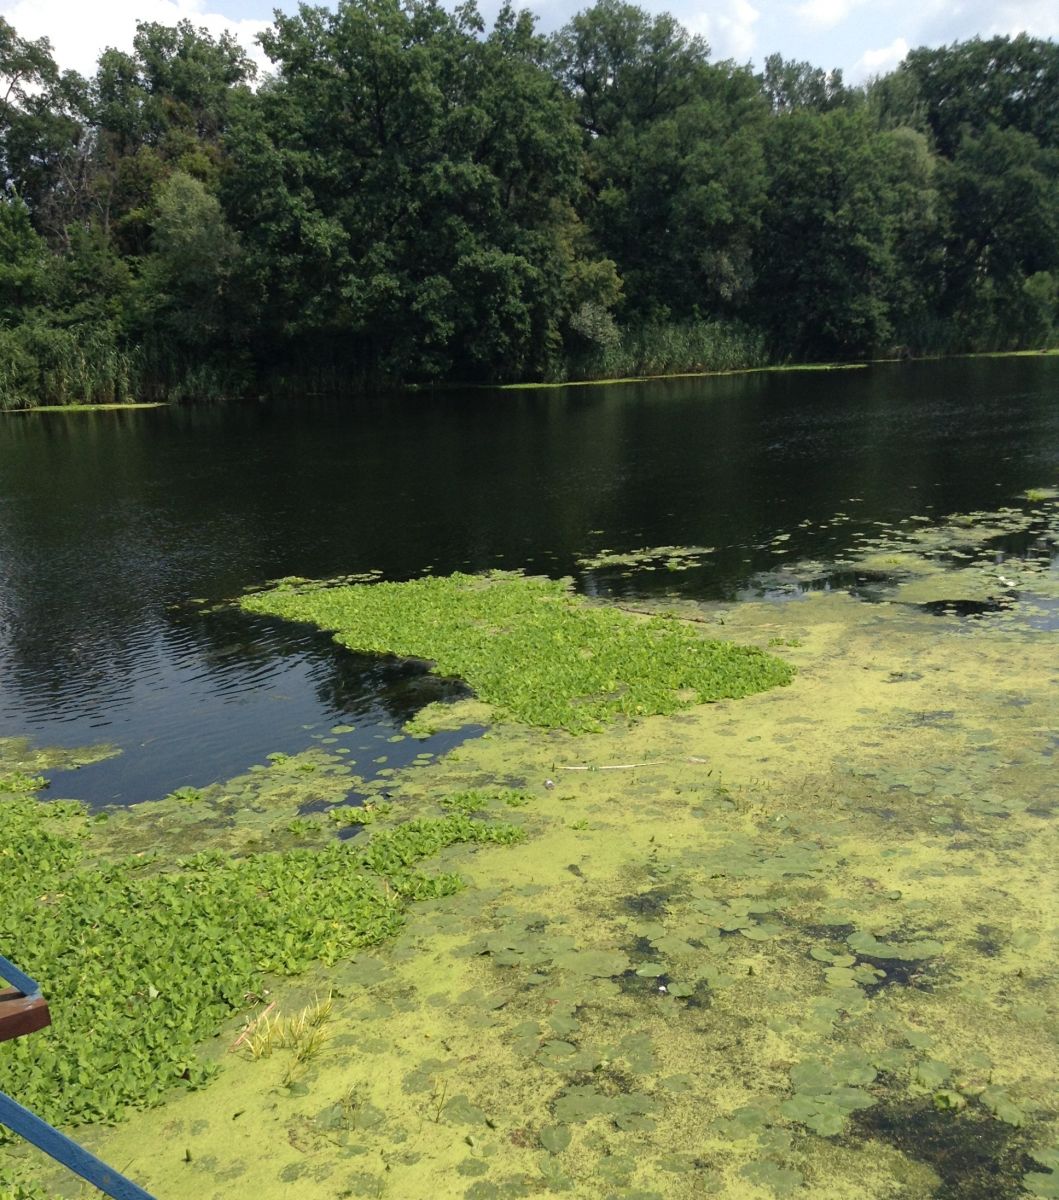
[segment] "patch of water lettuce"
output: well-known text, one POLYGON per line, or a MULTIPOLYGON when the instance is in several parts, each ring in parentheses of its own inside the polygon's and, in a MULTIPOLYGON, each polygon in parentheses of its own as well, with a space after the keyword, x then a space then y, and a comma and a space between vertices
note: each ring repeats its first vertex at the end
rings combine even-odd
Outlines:
POLYGON ((96 825, 78 803, 43 803, 22 789, 0 799, 0 944, 44 987, 55 1024, 46 1032, 0 1045, 0 1072, 7 1090, 52 1122, 112 1122, 128 1109, 158 1102, 176 1084, 199 1086, 215 1069, 196 1052, 200 1043, 265 991, 266 977, 298 975, 315 962, 332 964, 392 936, 402 926, 409 904, 451 894, 464 886, 458 874, 423 872, 422 865, 457 843, 514 843, 524 835, 508 823, 471 818, 457 795, 448 816, 403 821, 363 841, 331 843, 322 848, 232 857, 214 849, 169 861, 157 853, 100 861, 92 851, 96 825))
POLYGON ((597 730, 614 719, 673 713, 696 703, 744 696, 791 682, 794 668, 759 649, 703 639, 691 626, 668 617, 638 618, 574 595, 566 582, 506 573, 475 576, 458 573, 448 577, 428 577, 406 582, 346 586, 286 584, 242 598, 246 610, 311 623, 333 632, 336 640, 350 649, 430 660, 437 675, 462 678, 501 715, 535 726, 581 732, 597 730))

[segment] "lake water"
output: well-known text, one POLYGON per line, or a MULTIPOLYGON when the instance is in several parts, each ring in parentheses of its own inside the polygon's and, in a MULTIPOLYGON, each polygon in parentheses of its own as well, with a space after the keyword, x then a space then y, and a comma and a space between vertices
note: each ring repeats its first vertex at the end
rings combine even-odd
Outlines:
MULTIPOLYGON (((997 508, 1029 488, 1059 483, 1059 357, 878 365, 863 370, 783 373, 507 393, 428 394, 340 403, 300 397, 266 406, 0 415, 0 735, 28 735, 45 746, 112 742, 123 754, 54 781, 52 792, 98 803, 138 801, 235 775, 273 751, 296 752, 338 724, 356 726, 339 739, 355 755, 376 749, 421 705, 459 689, 425 675, 421 666, 350 655, 319 633, 203 607, 282 575, 323 576, 377 570, 389 579, 500 567, 573 577, 594 594, 651 595, 672 591, 722 601, 768 592, 777 567, 807 559, 827 561, 852 547, 856 537, 906 518, 997 508), (583 570, 581 556, 661 545, 712 546, 701 567, 682 572, 583 570)), ((425 748, 411 742, 386 747, 391 767, 425 748)), ((438 735, 426 750, 446 750, 454 735, 438 735)))

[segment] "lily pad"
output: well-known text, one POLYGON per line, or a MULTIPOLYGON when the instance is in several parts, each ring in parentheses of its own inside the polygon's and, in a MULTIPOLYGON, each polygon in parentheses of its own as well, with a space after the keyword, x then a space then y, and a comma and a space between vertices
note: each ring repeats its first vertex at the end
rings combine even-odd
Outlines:
POLYGON ((561 1126, 549 1126, 542 1129, 539 1136, 542 1146, 552 1154, 559 1154, 567 1149, 571 1140, 571 1132, 569 1128, 561 1126))

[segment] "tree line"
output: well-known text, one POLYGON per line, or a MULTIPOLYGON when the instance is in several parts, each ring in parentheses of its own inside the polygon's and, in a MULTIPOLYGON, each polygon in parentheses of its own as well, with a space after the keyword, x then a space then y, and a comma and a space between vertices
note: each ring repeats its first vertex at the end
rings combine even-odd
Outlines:
POLYGON ((1059 45, 1022 35, 913 50, 894 72, 857 88, 811 64, 770 56, 762 69, 711 59, 708 46, 673 19, 618 0, 599 0, 550 37, 540 34, 530 13, 505 6, 488 29, 471 0, 451 12, 432 0, 341 0, 334 10, 303 5, 260 35, 273 70, 262 80, 239 44, 191 25, 139 24, 132 51, 104 50, 92 79, 57 69, 47 40, 27 41, 0 18, 0 405, 160 396, 227 396, 274 384, 352 388, 404 383, 556 379, 741 366, 780 361, 1035 347, 1053 343, 1059 329, 1059 45))

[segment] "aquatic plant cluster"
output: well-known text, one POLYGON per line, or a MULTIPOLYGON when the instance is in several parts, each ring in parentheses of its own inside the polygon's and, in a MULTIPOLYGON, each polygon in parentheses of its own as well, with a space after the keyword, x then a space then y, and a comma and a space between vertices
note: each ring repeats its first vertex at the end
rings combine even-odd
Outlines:
MULTIPOLYGON (((40 803, 23 776, 0 777, 0 791, 6 791, 0 824, 0 943, 11 948, 50 996, 55 1026, 48 1033, 0 1047, 4 1086, 51 1121, 112 1122, 130 1107, 156 1103, 178 1082, 200 1086, 216 1068, 200 1058, 195 1049, 264 989, 265 977, 298 974, 315 962, 331 963, 392 936, 401 926, 409 903, 458 891, 463 881, 453 872, 424 873, 422 865, 457 843, 510 843, 522 836, 518 827, 457 812, 398 823, 367 840, 235 857, 213 848, 183 858, 169 855, 159 823, 165 811, 153 813, 153 850, 125 856, 108 849, 108 826, 73 802, 40 803)), ((188 805, 189 797, 177 794, 164 804, 170 810, 188 805)), ((477 798, 475 812, 488 803, 477 798)))
POLYGON ((597 730, 614 718, 676 712, 693 704, 742 695, 789 683, 793 673, 789 665, 759 649, 703 639, 691 626, 663 617, 639 619, 574 595, 564 582, 505 573, 477 577, 458 573, 448 577, 428 577, 407 582, 346 586, 286 585, 247 596, 242 602, 248 611, 303 621, 334 631, 336 640, 350 649, 429 659, 436 674, 460 677, 502 717, 535 726, 579 732, 597 730))
MULTIPOLYGON (((41 864, 30 904, 43 932, 55 908, 89 967, 93 933, 149 920, 141 906, 108 918, 76 881, 85 872, 125 904, 222 905, 232 930, 206 927, 205 943, 236 957, 233 975, 203 954, 216 994, 205 1046, 157 1058, 171 1090, 112 1130, 87 1130, 97 1148, 168 1198, 202 1193, 475 1200, 560 1194, 592 1200, 766 1200, 788 1196, 840 1200, 1009 1200, 1059 1197, 1059 1042, 1059 969, 1053 656, 1048 653, 1058 510, 1046 488, 1015 507, 896 526, 864 540, 858 566, 894 559, 883 602, 866 603, 841 589, 806 593, 797 603, 675 604, 701 646, 758 649, 723 661, 744 690, 633 717, 622 708, 596 710, 597 733, 561 720, 597 695, 595 675, 561 675, 562 705, 511 719, 524 685, 553 680, 547 646, 579 661, 580 613, 601 611, 558 586, 509 575, 331 586, 297 581, 242 599, 246 607, 318 622, 356 645, 373 636, 472 675, 494 645, 508 666, 479 678, 479 698, 448 705, 448 723, 480 722, 488 704, 507 718, 451 751, 365 783, 332 744, 282 756, 238 779, 95 820, 73 805, 35 800, 48 757, 0 744, 0 818, 13 824, 0 858, 18 863, 16 843, 41 864), (904 598, 902 588, 930 580, 930 596, 958 596, 993 561, 1006 607, 976 615, 904 598), (348 791, 370 795, 359 838, 336 845, 328 835, 362 811, 344 802, 348 791), (782 646, 792 665, 760 687, 766 646, 782 646), (551 605, 526 637, 504 638, 551 605), (250 960, 238 957, 245 908, 250 960)), ((706 548, 657 547, 627 555, 608 552, 589 570, 699 561, 706 548)), ((12 1151, 1 1162, 20 1198, 52 1181, 42 1164, 12 1151)), ((141 973, 132 1006, 164 1008, 171 989, 141 973)), ((648 673, 634 640, 614 667, 648 673)), ((657 620, 612 613, 649 640, 657 620)), ((118 999, 85 994, 98 1013, 114 1014, 118 999)), ((92 1074, 69 1091, 110 1086, 92 1074)))

